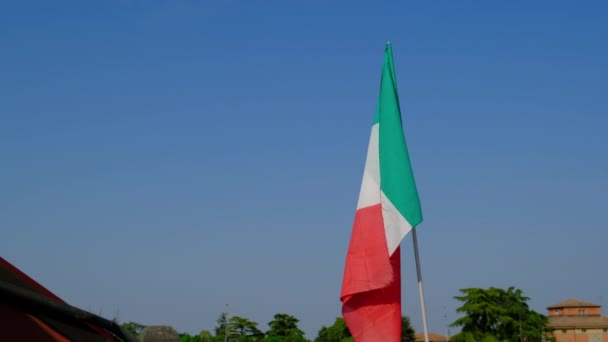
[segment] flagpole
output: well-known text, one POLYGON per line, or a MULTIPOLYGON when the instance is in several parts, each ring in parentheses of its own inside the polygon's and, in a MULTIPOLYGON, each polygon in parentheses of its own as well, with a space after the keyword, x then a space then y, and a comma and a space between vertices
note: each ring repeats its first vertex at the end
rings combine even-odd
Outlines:
POLYGON ((418 286, 420 298, 422 316, 423 320, 423 325, 425 342, 429 342, 428 328, 424 298, 423 289, 421 270, 419 256, 417 237, 416 233, 416 229, 414 226, 412 229, 413 244, 414 248, 416 266, 418 282, 418 286))
MULTIPOLYGON (((224 342, 228 342, 229 341, 228 332, 228 304, 226 304, 225 319, 225 333, 224 342)), ((427 340, 426 342, 428 342, 427 340)))

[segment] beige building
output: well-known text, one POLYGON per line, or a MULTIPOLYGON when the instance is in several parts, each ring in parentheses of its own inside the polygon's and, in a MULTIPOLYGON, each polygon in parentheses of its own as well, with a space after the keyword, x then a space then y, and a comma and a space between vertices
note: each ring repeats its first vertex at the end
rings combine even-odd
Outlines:
MULTIPOLYGON (((429 342, 444 342, 448 341, 448 338, 445 336, 438 334, 433 333, 429 333, 429 342)), ((423 342, 425 341, 424 334, 422 333, 416 333, 416 341, 419 342, 423 342)))
POLYGON ((548 313, 549 325, 553 330, 553 334, 557 342, 608 342, 608 317, 601 314, 601 309, 600 305, 575 299, 569 299, 560 303, 548 307, 548 313))

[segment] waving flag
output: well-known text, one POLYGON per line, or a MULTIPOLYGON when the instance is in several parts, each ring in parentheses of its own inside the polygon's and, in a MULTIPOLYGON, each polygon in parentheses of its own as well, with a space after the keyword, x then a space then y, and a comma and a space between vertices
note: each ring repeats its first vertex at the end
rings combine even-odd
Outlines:
POLYGON ((400 264, 400 244, 405 235, 414 227, 422 221, 422 212, 403 131, 391 45, 387 43, 382 71, 379 101, 372 126, 361 188, 347 255, 340 299, 343 303, 342 314, 356 342, 394 342, 401 341, 401 287, 400 264))

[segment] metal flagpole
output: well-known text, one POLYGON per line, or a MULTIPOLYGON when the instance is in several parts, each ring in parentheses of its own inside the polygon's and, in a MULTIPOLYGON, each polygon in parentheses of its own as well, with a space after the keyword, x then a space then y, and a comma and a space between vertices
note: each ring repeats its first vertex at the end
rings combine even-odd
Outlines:
MULTIPOLYGON (((225 319, 225 333, 224 342, 228 342, 229 341, 228 332, 228 304, 226 304, 225 319)), ((428 342, 427 340, 426 342, 428 342)))
POLYGON ((421 307, 423 322, 424 334, 425 342, 429 342, 428 328, 424 298, 423 289, 422 278, 419 257, 416 229, 414 226, 412 229, 413 244, 414 248, 416 266, 418 282, 418 286, 420 298, 421 307))

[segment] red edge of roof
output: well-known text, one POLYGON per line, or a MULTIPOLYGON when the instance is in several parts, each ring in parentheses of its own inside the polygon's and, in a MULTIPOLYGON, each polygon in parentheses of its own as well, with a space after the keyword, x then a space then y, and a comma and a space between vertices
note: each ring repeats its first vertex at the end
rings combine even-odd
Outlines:
POLYGON ((1 256, 0 258, 0 264, 5 267, 11 272, 25 281, 32 286, 38 291, 44 295, 51 298, 61 302, 66 303, 63 300, 30 277, 26 274, 14 266, 1 256))
MULTIPOLYGON (((17 276, 21 278, 40 292, 44 295, 61 302, 67 304, 66 302, 36 281, 20 270, 6 260, 2 257, 0 257, 0 265, 4 266, 11 272, 17 276)), ((85 324, 91 328, 96 331, 110 341, 116 341, 108 332, 101 328, 91 323, 85 322, 85 324)))
POLYGON ((589 302, 572 298, 547 307, 547 309, 565 308, 582 307, 601 307, 601 305, 596 304, 589 302))

